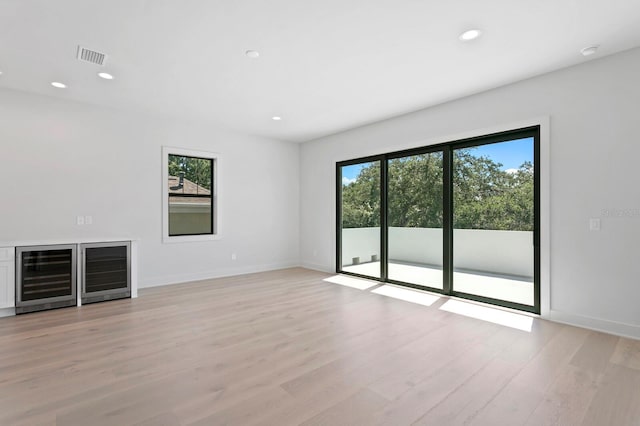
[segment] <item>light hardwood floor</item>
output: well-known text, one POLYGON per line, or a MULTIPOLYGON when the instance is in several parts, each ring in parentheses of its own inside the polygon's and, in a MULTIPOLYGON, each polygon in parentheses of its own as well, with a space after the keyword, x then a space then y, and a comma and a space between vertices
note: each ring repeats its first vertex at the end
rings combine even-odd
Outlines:
POLYGON ((122 300, 0 319, 0 425, 250 425, 254 424, 275 425, 461 425, 640 425, 640 342, 536 319, 530 333, 439 310, 445 298, 428 307, 322 281, 329 275, 298 268, 142 290, 138 299, 122 300))

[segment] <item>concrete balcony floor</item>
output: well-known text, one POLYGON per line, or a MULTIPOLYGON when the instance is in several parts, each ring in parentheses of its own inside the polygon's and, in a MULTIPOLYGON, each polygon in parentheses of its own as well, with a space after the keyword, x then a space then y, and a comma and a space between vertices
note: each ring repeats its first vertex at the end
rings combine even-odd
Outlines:
MULTIPOLYGON (((453 278, 455 291, 477 295, 532 306, 534 305, 534 289, 533 280, 504 275, 490 274, 484 272, 467 270, 461 271, 454 270, 453 278)), ((408 264, 391 261, 389 265, 389 278, 393 280, 440 289, 443 289, 442 268, 431 265, 408 264)), ((380 277, 380 262, 370 262, 354 265, 344 266, 343 271, 374 277, 380 277)))

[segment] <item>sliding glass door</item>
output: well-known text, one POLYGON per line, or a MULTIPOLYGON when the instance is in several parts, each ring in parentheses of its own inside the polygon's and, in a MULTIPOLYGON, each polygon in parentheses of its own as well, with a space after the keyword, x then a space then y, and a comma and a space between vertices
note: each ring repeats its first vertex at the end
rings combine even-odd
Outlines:
POLYGON ((487 144, 462 146, 453 150, 452 188, 453 192, 453 293, 473 295, 480 300, 489 299, 533 307, 535 303, 534 274, 535 186, 534 171, 534 136, 487 144))
POLYGON ((337 264, 341 267, 341 271, 368 277, 382 278, 381 261, 381 171, 381 160, 373 161, 358 162, 338 167, 338 179, 340 183, 339 218, 338 228, 340 234, 338 238, 341 242, 338 252, 337 264))
POLYGON ((492 135, 337 163, 337 228, 336 271, 429 290, 532 312, 539 312, 539 192, 538 187, 539 127, 532 127, 492 135))
POLYGON ((394 281, 443 290, 443 151, 437 151, 388 159, 388 199, 387 203, 388 225, 388 279, 394 281))

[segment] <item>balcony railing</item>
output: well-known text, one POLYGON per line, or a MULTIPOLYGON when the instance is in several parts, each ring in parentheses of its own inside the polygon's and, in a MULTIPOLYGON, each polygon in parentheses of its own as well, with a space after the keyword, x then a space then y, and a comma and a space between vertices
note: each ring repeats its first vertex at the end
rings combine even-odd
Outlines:
MULTIPOLYGON (((514 231, 455 229, 454 234, 454 286, 456 291, 485 296, 533 306, 533 253, 533 231, 514 231)), ((442 288, 442 260, 443 234, 442 229, 432 228, 400 228, 390 227, 389 232, 389 279, 435 288, 442 288)), ((342 230, 342 270, 379 278, 380 268, 380 228, 351 228, 342 230)))

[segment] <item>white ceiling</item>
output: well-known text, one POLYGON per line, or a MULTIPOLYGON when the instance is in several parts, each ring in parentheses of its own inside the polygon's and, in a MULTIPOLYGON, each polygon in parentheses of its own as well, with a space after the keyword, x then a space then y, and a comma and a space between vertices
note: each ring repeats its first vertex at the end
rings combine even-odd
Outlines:
POLYGON ((640 45, 640 0, 209 0, 0 0, 0 86, 96 104, 206 121, 256 135, 301 142, 454 99, 553 70, 577 64, 640 45), (77 44, 109 54, 105 68, 77 61, 75 57, 77 44), (457 35, 469 28, 482 28, 483 36, 474 42, 461 43, 457 35), (597 54, 587 58, 579 54, 581 48, 595 44, 602 45, 597 54), (97 78, 97 71, 107 71, 115 75, 113 82, 97 78), (51 80, 65 82, 69 88, 61 90, 50 87, 51 80), (260 51, 259 59, 250 59, 243 54, 250 49, 260 51), (282 122, 270 120, 273 115, 283 116, 282 122))

